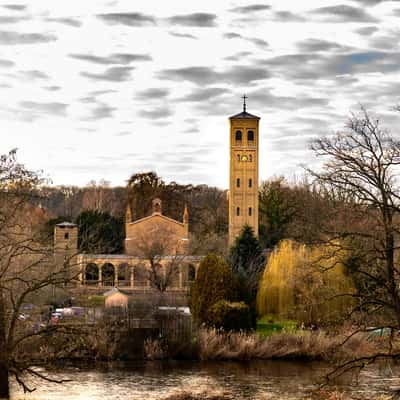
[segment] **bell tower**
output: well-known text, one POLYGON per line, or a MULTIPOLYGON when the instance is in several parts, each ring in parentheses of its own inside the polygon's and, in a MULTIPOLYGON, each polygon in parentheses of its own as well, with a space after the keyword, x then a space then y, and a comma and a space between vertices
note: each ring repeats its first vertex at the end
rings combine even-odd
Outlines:
POLYGON ((251 114, 246 111, 246 102, 247 96, 243 95, 243 111, 229 118, 230 124, 230 173, 229 196, 229 245, 232 245, 235 239, 240 233, 244 225, 248 225, 252 227, 256 236, 258 236, 258 193, 259 159, 259 122, 260 118, 251 114))

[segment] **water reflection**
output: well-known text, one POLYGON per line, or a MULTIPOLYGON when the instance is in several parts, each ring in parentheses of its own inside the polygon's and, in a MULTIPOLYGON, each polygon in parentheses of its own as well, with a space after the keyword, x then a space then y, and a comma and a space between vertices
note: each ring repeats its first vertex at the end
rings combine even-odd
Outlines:
MULTIPOLYGON (((315 383, 323 377, 329 369, 329 365, 318 363, 284 362, 277 361, 252 361, 247 363, 219 362, 196 363, 190 362, 108 363, 95 368, 88 366, 70 367, 52 371, 58 379, 69 379, 73 381, 60 385, 35 381, 30 382, 37 387, 37 391, 25 395, 14 385, 12 399, 41 400, 115 400, 119 399, 130 400, 143 399, 150 400, 161 399, 179 390, 190 390, 201 392, 208 389, 223 390, 233 393, 237 399, 263 400, 268 399, 298 399, 308 396, 315 387, 315 383)), ((361 373, 357 382, 349 377, 337 383, 338 390, 349 392, 360 397, 371 398, 386 391, 400 386, 399 374, 400 370, 398 366, 381 365, 372 367, 361 373)))

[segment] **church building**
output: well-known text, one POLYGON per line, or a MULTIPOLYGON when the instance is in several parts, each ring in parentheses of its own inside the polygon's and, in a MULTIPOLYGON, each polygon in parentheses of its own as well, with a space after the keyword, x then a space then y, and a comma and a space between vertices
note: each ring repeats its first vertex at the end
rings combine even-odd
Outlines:
MULTIPOLYGON (((151 289, 151 282, 146 278, 150 265, 147 252, 158 251, 160 267, 169 263, 172 258, 180 257, 181 261, 177 275, 169 289, 186 290, 195 278, 195 274, 202 257, 188 256, 189 244, 189 216, 187 206, 182 211, 182 221, 176 221, 162 214, 162 203, 160 199, 152 199, 152 214, 132 222, 132 212, 128 204, 125 221, 126 235, 124 243, 124 254, 78 254, 78 227, 74 224, 64 222, 55 226, 55 258, 57 263, 64 263, 66 259, 73 258, 73 263, 78 266, 80 283, 86 287, 99 288, 122 287, 126 290, 151 289)), ((260 118, 247 112, 246 107, 246 96, 243 96, 243 111, 229 118, 230 126, 229 134, 230 168, 229 195, 229 244, 230 246, 246 224, 253 228, 255 235, 258 235, 259 123, 260 118)))

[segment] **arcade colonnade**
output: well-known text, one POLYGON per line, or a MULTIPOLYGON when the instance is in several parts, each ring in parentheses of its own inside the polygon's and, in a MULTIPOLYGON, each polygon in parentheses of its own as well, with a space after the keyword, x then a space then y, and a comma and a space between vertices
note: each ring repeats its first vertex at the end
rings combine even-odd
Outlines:
MULTIPOLYGON (((127 289, 142 289, 151 288, 151 282, 149 278, 150 264, 148 260, 142 258, 123 255, 93 255, 79 254, 77 259, 80 270, 79 278, 81 284, 88 287, 119 287, 127 289)), ((170 290, 178 290, 187 289, 192 281, 194 281, 201 257, 187 256, 181 256, 180 259, 173 257, 165 257, 159 262, 160 271, 172 262, 177 266, 173 268, 174 273, 171 277, 171 282, 168 288, 170 290)))

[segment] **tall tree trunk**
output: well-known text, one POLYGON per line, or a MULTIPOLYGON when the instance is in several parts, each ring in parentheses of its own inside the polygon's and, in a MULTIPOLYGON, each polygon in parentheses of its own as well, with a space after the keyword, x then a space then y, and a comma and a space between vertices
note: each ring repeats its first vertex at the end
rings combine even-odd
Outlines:
POLYGON ((6 335, 5 316, 6 310, 3 295, 0 290, 0 399, 9 399, 10 395, 9 384, 9 374, 8 355, 7 350, 6 335))

